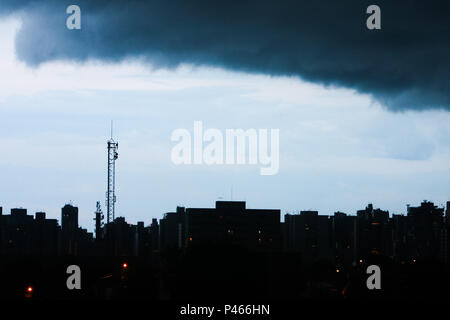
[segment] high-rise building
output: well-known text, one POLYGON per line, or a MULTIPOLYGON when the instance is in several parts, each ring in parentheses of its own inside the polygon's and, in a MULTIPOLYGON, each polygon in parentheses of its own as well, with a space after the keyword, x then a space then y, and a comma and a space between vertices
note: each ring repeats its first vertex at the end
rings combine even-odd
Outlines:
POLYGON ((78 223, 78 208, 70 204, 66 204, 61 211, 61 254, 66 255, 71 255, 75 256, 84 255, 89 255, 92 251, 93 234, 86 231, 86 229, 79 228, 78 223))
POLYGON ((332 230, 332 246, 335 252, 335 260, 336 264, 341 265, 349 266, 355 264, 358 258, 357 234, 356 223, 356 216, 348 216, 347 214, 340 212, 335 212, 331 218, 332 230))
POLYGON ((178 248, 193 247, 209 245, 235 245, 240 247, 259 251, 274 250, 281 250, 281 237, 280 210, 254 209, 247 209, 245 203, 241 201, 217 201, 215 208, 188 208, 178 207, 176 212, 166 213, 164 217, 160 222, 160 245, 162 250, 169 248, 178 248))
POLYGON ((27 210, 22 208, 13 208, 10 215, 1 216, 0 227, 1 231, 0 240, 0 253, 10 255, 35 255, 40 256, 44 255, 48 256, 51 255, 56 256, 58 245, 58 228, 56 219, 45 219, 45 213, 36 213, 36 219, 31 215, 27 215, 27 210))
POLYGON ((105 229, 104 239, 106 244, 107 255, 112 256, 136 256, 138 253, 138 226, 133 226, 126 222, 124 217, 117 217, 114 221, 106 224, 105 229))
POLYGON ((78 207, 74 207, 74 206, 70 204, 67 204, 62 208, 61 213, 61 225, 63 232, 76 230, 78 227, 78 207))
POLYGON ((307 263, 311 263, 320 259, 325 259, 334 257, 331 245, 331 226, 329 216, 319 215, 317 211, 301 211, 300 214, 293 215, 289 214, 285 215, 287 251, 299 252, 302 256, 302 260, 307 263))
POLYGON ((172 249, 178 249, 182 248, 186 246, 186 224, 185 207, 177 207, 175 212, 171 212, 165 213, 163 219, 160 220, 159 231, 159 246, 161 250, 172 249))
POLYGON ((188 246, 207 245, 213 244, 228 245, 236 245, 247 249, 259 251, 276 250, 281 250, 281 239, 280 210, 264 209, 247 209, 244 201, 217 201, 215 208, 186 208, 186 242, 188 246))
POLYGON ((385 211, 380 209, 374 209, 372 204, 370 204, 363 210, 357 210, 357 231, 358 255, 361 257, 371 254, 381 254, 387 256, 392 256, 392 245, 393 241, 392 236, 392 227, 389 218, 389 211, 385 211))
POLYGON ((392 216, 393 242, 392 246, 393 250, 393 258, 398 261, 403 261, 407 260, 410 255, 407 239, 408 231, 408 217, 404 215, 394 214, 392 216))
POLYGON ((408 216, 408 240, 407 238, 408 245, 411 249, 411 255, 415 257, 429 258, 433 259, 439 257, 441 250, 440 248, 442 239, 441 240, 442 231, 444 224, 444 208, 438 208, 433 202, 423 201, 419 207, 411 207, 408 216))

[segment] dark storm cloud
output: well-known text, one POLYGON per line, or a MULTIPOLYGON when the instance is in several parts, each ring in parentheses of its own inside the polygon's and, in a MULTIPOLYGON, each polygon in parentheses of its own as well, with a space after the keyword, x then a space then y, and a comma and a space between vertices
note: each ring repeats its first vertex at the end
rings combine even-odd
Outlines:
POLYGON ((66 1, 59 0, 33 1, 2 0, 0 11, 6 14, 14 13, 23 17, 23 25, 16 39, 17 56, 33 67, 47 61, 62 59, 81 61, 92 59, 113 62, 131 58, 143 59, 156 67, 175 67, 181 63, 216 66, 247 72, 300 77, 313 82, 350 88, 369 94, 392 110, 421 110, 435 108, 450 109, 450 1, 349 1, 301 1, 244 1, 183 0, 177 1, 122 1, 118 0, 66 1), (82 31, 66 30, 66 6, 76 3, 82 9, 82 31), (366 29, 366 7, 371 4, 380 5, 382 14, 382 30, 371 31, 366 29))

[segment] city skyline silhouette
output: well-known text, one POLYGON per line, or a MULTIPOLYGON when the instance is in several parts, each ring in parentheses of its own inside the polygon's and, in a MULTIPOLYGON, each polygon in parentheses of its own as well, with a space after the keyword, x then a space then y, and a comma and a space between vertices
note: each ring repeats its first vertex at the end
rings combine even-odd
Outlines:
MULTIPOLYGON (((446 297, 445 292, 449 278, 449 229, 450 200, 444 210, 425 200, 419 207, 408 207, 408 214, 388 216, 390 212, 374 208, 371 203, 354 217, 338 211, 332 216, 320 216, 317 211, 302 211, 298 214, 285 214, 285 222, 280 222, 280 209, 248 209, 243 201, 217 201, 214 208, 191 208, 177 207, 175 212, 167 212, 159 222, 156 218, 146 227, 143 221, 131 226, 123 217, 117 217, 112 223, 96 224, 95 236, 78 226, 78 208, 67 203, 61 210, 61 225, 54 219, 46 219, 45 212, 37 212, 33 218, 25 209, 11 209, 11 215, 5 215, 0 208, 0 272, 12 275, 1 291, 0 297, 21 299, 21 290, 25 290, 25 298, 48 299, 71 299, 75 297, 82 299, 143 298, 155 301, 191 297, 220 299, 240 288, 240 296, 265 299, 279 297, 286 299, 317 298, 333 299, 374 297, 391 299, 400 298, 446 297), (66 265, 82 265, 83 273, 89 273, 89 279, 83 281, 83 289, 75 293, 63 288, 61 269, 66 265), (383 290, 372 292, 363 285, 366 276, 363 269, 370 265, 378 265, 383 271, 383 290), (293 288, 278 278, 281 270, 285 273, 283 277, 292 277, 293 288), (24 275, 22 269, 24 262, 28 267, 35 266, 40 272, 27 271, 24 275), (59 270, 59 276, 50 281, 48 272, 59 270), (441 277, 441 282, 423 282, 430 277, 441 277), (184 292, 189 289, 187 297, 184 292)), ((97 210, 96 218, 102 215, 97 210)))
POLYGON ((316 315, 325 309, 340 313, 323 301, 367 300, 372 303, 366 313, 385 305, 377 302, 386 299, 448 299, 450 283, 450 36, 450 1, 408 1, 260 0, 236 1, 81 0, 71 3, 53 0, 2 0, 0 4, 0 239, 0 300, 143 300, 150 306, 181 301, 185 309, 175 306, 177 316, 195 316, 191 312, 208 311, 202 316, 213 317, 212 309, 192 302, 235 300, 239 302, 304 301, 291 304, 299 316, 310 300, 319 299, 316 315))

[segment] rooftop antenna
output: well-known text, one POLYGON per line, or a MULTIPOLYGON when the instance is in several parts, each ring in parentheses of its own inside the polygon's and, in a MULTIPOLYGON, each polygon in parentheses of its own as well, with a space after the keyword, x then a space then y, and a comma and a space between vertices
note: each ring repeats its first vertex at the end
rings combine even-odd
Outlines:
POLYGON ((96 241, 100 240, 102 237, 102 233, 103 221, 104 217, 103 213, 101 209, 100 201, 97 201, 96 204, 95 219, 94 217, 95 223, 95 227, 96 241))
POLYGON ((111 121, 111 138, 107 142, 108 159, 107 172, 107 182, 106 201, 107 219, 107 223, 113 222, 115 217, 115 204, 116 200, 115 191, 115 162, 118 157, 118 142, 113 141, 113 121, 111 121))

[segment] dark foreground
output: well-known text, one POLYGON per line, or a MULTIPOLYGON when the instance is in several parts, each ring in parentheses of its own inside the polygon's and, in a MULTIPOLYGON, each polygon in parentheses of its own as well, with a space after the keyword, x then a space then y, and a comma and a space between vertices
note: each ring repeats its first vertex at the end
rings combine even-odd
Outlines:
POLYGON ((162 301, 218 301, 241 300, 266 301, 320 299, 344 300, 361 299, 450 299, 450 273, 448 267, 432 261, 395 262, 388 258, 379 255, 368 257, 362 262, 355 266, 337 269, 335 265, 327 261, 303 262, 298 255, 283 253, 253 253, 233 248, 226 248, 211 250, 207 248, 200 248, 184 252, 174 251, 144 259, 133 257, 1 257, 0 264, 1 285, 0 290, 0 299, 27 300, 70 300, 74 299, 93 300, 124 299, 162 301), (381 270, 381 290, 369 290, 365 282, 369 276, 366 272, 367 265, 378 265, 381 270), (81 271, 81 290, 68 290, 66 283, 69 276, 66 271, 69 265, 78 265, 81 271))

